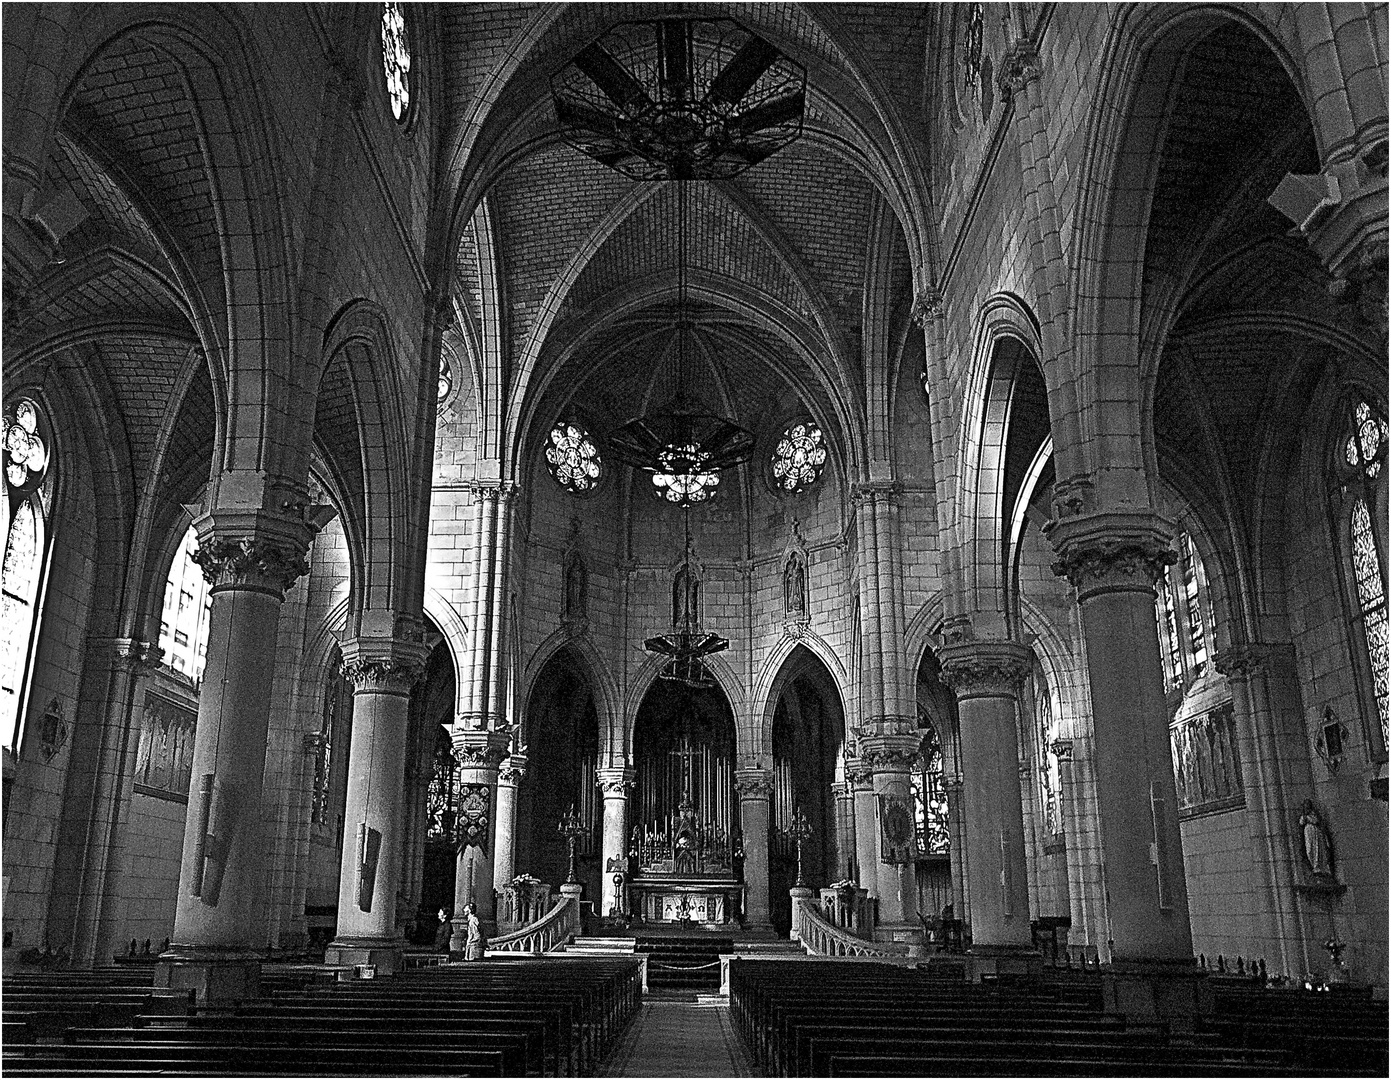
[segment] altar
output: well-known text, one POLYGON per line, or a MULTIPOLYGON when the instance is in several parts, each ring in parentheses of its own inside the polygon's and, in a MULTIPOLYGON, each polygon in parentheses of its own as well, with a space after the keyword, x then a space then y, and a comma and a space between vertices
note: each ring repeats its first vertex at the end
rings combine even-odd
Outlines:
POLYGON ((647 923, 695 924, 711 928, 728 928, 738 924, 743 910, 744 885, 734 880, 693 881, 688 879, 638 878, 629 884, 633 917, 647 923))
POLYGON ((679 809, 666 823, 633 829, 628 864, 633 873, 627 885, 628 912, 637 921, 654 924, 697 925, 712 929, 728 929, 741 923, 745 888, 735 875, 735 861, 739 854, 737 841, 719 824, 701 820, 688 793, 682 799, 679 809))

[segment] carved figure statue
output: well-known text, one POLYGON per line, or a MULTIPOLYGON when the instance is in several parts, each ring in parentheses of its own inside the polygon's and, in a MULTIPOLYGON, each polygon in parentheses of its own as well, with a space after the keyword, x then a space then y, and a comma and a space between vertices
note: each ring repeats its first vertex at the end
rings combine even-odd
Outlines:
POLYGON ((673 622, 674 626, 699 625, 699 581, 687 566, 683 566, 675 575, 672 592, 673 622))
POLYGON ((807 608, 807 584, 805 563, 799 552, 793 552, 788 558, 784 572, 784 594, 785 610, 788 614, 801 615, 805 613, 807 608))
POLYGON ((1333 877, 1330 835, 1311 799, 1305 800, 1299 820, 1302 833, 1304 854, 1311 872, 1318 877, 1333 877))
POLYGON ((567 560, 565 570, 564 615, 569 618, 581 618, 586 615, 587 595, 587 571, 582 558, 578 553, 572 553, 567 560))

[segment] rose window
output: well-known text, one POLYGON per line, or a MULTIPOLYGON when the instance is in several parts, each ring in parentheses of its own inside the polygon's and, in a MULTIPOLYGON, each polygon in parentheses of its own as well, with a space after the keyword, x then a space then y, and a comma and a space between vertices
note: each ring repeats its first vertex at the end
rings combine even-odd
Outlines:
POLYGON ((14 494, 34 489, 42 479, 47 468, 49 456, 45 443, 39 432, 39 420, 37 408, 33 402, 27 399, 19 402, 11 415, 5 418, 3 435, 7 484, 14 494))
POLYGON ((803 422, 792 425, 785 430, 775 448, 772 461, 774 479, 779 489, 792 493, 799 493, 817 480, 822 472, 827 456, 823 433, 813 422, 803 422))
POLYGON ((388 2, 383 4, 381 37, 384 73, 387 91, 393 115, 397 121, 405 120, 410 102, 410 79, 411 55, 404 15, 398 3, 388 2))
POLYGON ((602 462, 595 442, 583 428, 573 423, 559 423, 551 430, 545 456, 550 473, 561 486, 572 493, 579 494, 591 491, 598 484, 602 462))

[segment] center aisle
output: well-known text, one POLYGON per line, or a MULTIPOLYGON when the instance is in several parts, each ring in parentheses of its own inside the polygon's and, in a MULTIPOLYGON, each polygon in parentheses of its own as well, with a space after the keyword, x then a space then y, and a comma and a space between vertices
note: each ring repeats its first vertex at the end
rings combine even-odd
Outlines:
POLYGON ((601 1074, 616 1077, 668 1076, 745 1077, 754 1075, 753 1069, 731 1024, 728 1005, 676 1001, 648 1000, 608 1061, 601 1069, 601 1074))

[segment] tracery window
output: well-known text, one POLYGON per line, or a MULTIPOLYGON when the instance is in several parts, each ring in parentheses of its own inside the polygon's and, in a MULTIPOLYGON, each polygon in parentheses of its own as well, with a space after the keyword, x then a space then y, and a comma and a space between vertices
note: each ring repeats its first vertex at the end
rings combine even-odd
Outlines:
POLYGON ((935 727, 928 723, 923 743, 919 767, 911 776, 914 821, 919 851, 927 855, 946 855, 950 849, 950 836, 943 753, 935 727))
POLYGON ((775 482, 780 490, 795 494, 803 491, 819 478, 827 458, 827 452, 822 431, 814 422, 806 421, 791 425, 785 429, 773 452, 772 469, 775 482))
POLYGON ((211 605, 210 587, 200 567, 193 559, 198 543, 196 532, 191 526, 187 531, 173 559, 166 584, 158 645, 161 650, 163 664, 198 683, 206 665, 211 605))
POLYGON ((432 757, 432 773, 426 796, 427 838, 432 841, 453 841, 455 836, 457 785, 457 763, 447 730, 441 725, 437 727, 434 751, 432 757))
POLYGON ((1350 587, 1354 637, 1360 630, 1361 646, 1370 673, 1383 751, 1391 740, 1388 730, 1388 683, 1391 679, 1391 646, 1386 595, 1386 539, 1384 531, 1388 431, 1386 421, 1366 400, 1359 397, 1348 400, 1335 457, 1333 494, 1337 528, 1350 587))
POLYGON ((1205 568, 1190 535, 1186 531, 1180 533, 1176 541, 1179 557, 1156 584, 1156 615, 1166 690, 1183 689, 1207 672, 1210 656, 1214 619, 1205 568))
POLYGON ((1042 669, 1036 665, 1032 677, 1032 692, 1037 749, 1037 766, 1039 774, 1040 812, 1048 832, 1056 836, 1064 831, 1061 810, 1061 779, 1058 758, 1052 748, 1058 734, 1055 729, 1052 696, 1042 669))
POLYGON ((439 408, 443 408, 447 401, 453 388, 453 377, 452 368, 446 356, 441 356, 437 386, 437 404, 439 408))
POLYGON ((551 430, 545 452, 545 458, 551 475, 564 488, 573 494, 585 494, 595 489, 601 475, 602 461, 596 444, 584 428, 573 422, 560 422, 551 430))
POLYGON ((47 524, 52 478, 50 436, 47 420, 35 401, 22 399, 4 413, 3 441, 6 479, 3 568, 0 572, 0 737, 5 748, 17 752, 21 735, 24 687, 38 634, 43 580, 49 540, 47 524))
POLYGON ((396 121, 403 121, 407 118, 411 97, 410 73, 412 60, 408 31, 400 3, 388 2, 382 5, 382 23, 381 38, 383 65, 388 99, 396 121))

